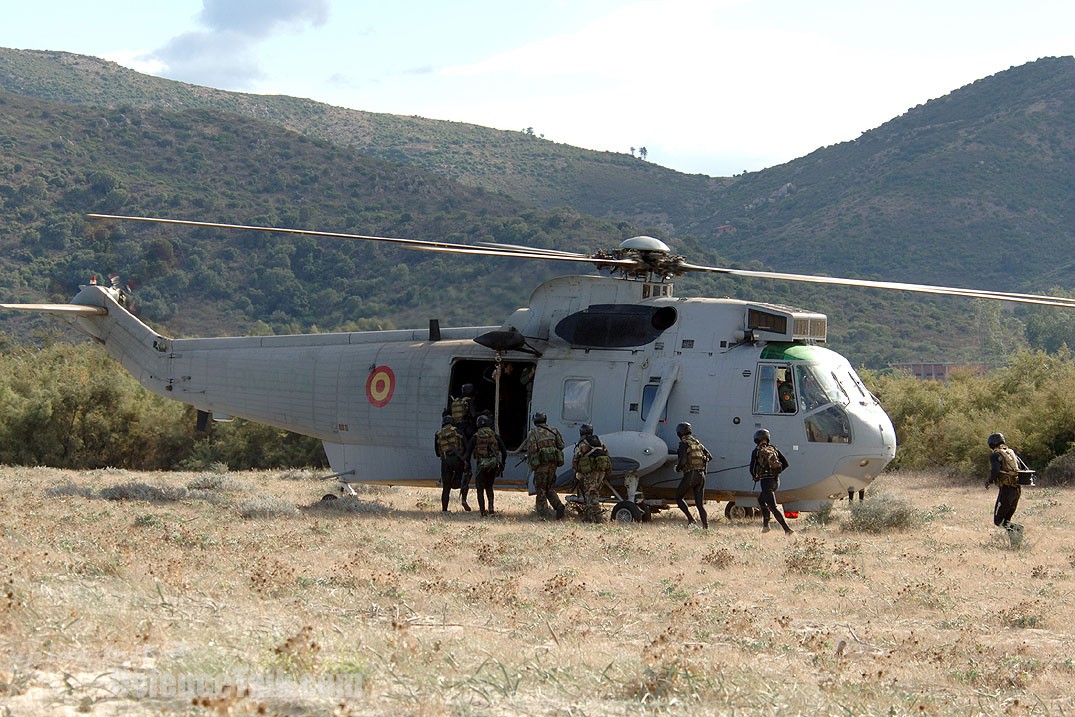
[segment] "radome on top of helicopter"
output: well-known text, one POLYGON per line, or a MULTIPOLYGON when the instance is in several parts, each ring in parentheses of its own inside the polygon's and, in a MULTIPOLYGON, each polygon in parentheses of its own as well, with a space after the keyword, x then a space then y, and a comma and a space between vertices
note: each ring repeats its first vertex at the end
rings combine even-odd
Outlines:
MULTIPOLYGON (((588 423, 599 433, 613 456, 613 471, 605 487, 617 520, 643 520, 667 506, 679 481, 674 471, 677 422, 689 420, 714 457, 706 473, 705 499, 727 501, 726 514, 756 505, 756 493, 747 466, 754 431, 767 427, 791 461, 777 496, 787 510, 813 510, 871 483, 896 453, 893 423, 844 357, 824 347, 828 322, 825 315, 786 306, 741 300, 675 297, 671 279, 691 271, 1075 308, 1075 298, 703 266, 689 263, 658 239, 640 236, 591 255, 500 244, 464 244, 171 219, 90 214, 96 219, 390 242, 418 250, 590 264, 612 276, 570 275, 549 280, 534 289, 529 302, 498 325, 444 329, 434 320, 427 329, 295 335, 173 339, 155 332, 126 310, 127 292, 120 286, 85 285, 69 304, 2 304, 4 308, 57 314, 96 340, 149 390, 192 406, 218 420, 241 417, 321 439, 333 470, 345 488, 354 482, 436 486, 440 467, 430 447, 446 404, 468 383, 475 385, 478 408, 490 410, 509 449, 518 448, 527 433, 529 416, 539 410, 567 436, 588 423)), ((528 467, 510 462, 497 488, 528 489, 528 467)), ((564 489, 574 482, 567 467, 556 484, 564 489)))

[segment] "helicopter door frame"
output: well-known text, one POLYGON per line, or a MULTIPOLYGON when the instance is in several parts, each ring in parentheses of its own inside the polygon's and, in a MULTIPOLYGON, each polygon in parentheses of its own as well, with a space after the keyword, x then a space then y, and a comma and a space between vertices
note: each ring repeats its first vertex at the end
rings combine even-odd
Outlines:
MULTIPOLYGON (((498 428, 508 450, 514 450, 521 446, 529 430, 531 397, 537 368, 537 360, 503 360, 500 390, 500 401, 497 413, 498 428)), ((461 395, 463 384, 474 384, 475 404, 478 414, 485 410, 493 410, 496 393, 494 378, 496 363, 493 359, 456 358, 452 364, 449 379, 449 389, 445 404, 449 407, 452 398, 461 395)))

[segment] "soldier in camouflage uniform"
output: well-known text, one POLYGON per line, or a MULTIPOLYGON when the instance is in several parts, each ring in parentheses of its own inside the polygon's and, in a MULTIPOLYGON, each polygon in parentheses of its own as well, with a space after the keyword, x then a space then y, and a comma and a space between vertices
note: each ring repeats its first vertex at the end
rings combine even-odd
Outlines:
POLYGON ((442 426, 435 436, 435 453, 441 459, 442 505, 442 511, 447 512, 452 489, 459 488, 463 509, 469 512, 471 509, 467 502, 468 486, 469 481, 465 480, 465 464, 464 459, 466 448, 462 433, 456 428, 450 415, 443 415, 442 420, 442 426))
POLYGON ((536 494, 535 508, 539 515, 548 516, 550 503, 555 511, 556 520, 560 520, 564 517, 565 509, 555 489, 556 469, 564 463, 563 449, 565 445, 562 435, 556 428, 547 425, 547 415, 542 412, 536 412, 533 417, 534 428, 530 431, 524 444, 527 462, 533 471, 536 494))
POLYGON ((993 521, 996 526, 1004 528, 1013 547, 1017 547, 1021 544, 1023 529, 1023 525, 1012 522, 1021 494, 1021 487, 1018 482, 1019 472, 1019 462, 1015 452, 1006 445, 1003 434, 995 433, 988 437, 987 442, 992 452, 990 458, 991 473, 985 484, 986 488, 995 483, 998 487, 998 494, 994 509, 993 521))
POLYGON ((584 516, 591 522, 599 523, 604 521, 604 513, 599 500, 603 484, 612 466, 608 450, 598 436, 594 435, 592 426, 583 423, 580 427, 580 439, 575 448, 572 465, 581 488, 582 495, 585 501, 584 516))
POLYGON ((704 495, 706 468, 712 456, 701 442, 693 436, 691 424, 685 422, 678 424, 676 431, 680 439, 676 471, 683 474, 676 495, 677 504, 688 520, 688 527, 695 525, 695 521, 684 499, 688 491, 692 491, 702 528, 708 529, 707 513, 704 507, 704 495))
POLYGON ((491 426, 492 421, 484 414, 477 418, 477 430, 469 442, 464 460, 469 466, 471 459, 477 460, 477 470, 474 474, 480 512, 482 516, 495 514, 494 503, 493 484, 497 475, 501 474, 507 457, 506 447, 500 435, 495 432, 491 426))
POLYGON ((770 432, 764 428, 755 432, 754 439, 756 446, 751 455, 749 470, 755 481, 759 483, 760 493, 758 500, 762 512, 763 520, 762 532, 770 532, 770 520, 771 514, 783 528, 786 535, 790 535, 794 532, 788 525, 783 514, 777 506, 775 493, 779 486, 779 474, 790 465, 779 449, 770 444, 770 432))

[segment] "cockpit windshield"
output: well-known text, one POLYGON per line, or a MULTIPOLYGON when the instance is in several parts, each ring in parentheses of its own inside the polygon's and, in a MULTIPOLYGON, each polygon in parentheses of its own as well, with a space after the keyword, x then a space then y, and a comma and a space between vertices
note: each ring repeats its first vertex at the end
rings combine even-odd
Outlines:
POLYGON ((838 403, 845 405, 850 402, 850 398, 840 384, 835 374, 826 367, 807 364, 795 364, 795 371, 803 410, 808 412, 828 403, 838 403))
MULTIPOLYGON (((812 442, 843 443, 850 443, 852 439, 850 423, 845 409, 852 399, 834 367, 825 365, 797 364, 795 368, 803 407, 806 414, 804 420, 808 440, 812 442)), ((850 383, 848 376, 844 380, 850 383)))
POLYGON ((808 441, 822 443, 851 443, 853 439, 849 413, 854 405, 862 406, 878 403, 847 361, 837 354, 820 347, 800 344, 773 343, 763 349, 758 366, 754 411, 759 414, 801 414, 808 441))

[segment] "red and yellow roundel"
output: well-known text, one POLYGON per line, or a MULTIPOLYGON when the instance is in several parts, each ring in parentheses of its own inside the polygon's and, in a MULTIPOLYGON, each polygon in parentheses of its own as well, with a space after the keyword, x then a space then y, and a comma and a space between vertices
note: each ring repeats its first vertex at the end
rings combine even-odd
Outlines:
POLYGON ((365 389, 367 398, 370 404, 378 408, 386 406, 392 399, 395 387, 395 376, 393 370, 387 365, 374 367, 367 379, 365 389))

